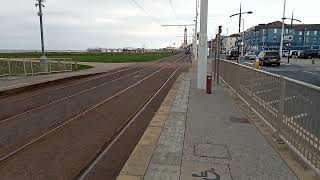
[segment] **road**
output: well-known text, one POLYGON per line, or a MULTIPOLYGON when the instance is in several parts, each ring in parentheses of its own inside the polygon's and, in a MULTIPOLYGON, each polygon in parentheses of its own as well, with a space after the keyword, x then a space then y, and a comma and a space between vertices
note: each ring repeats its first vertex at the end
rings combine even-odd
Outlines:
POLYGON ((191 56, 186 55, 179 55, 165 60, 122 68, 100 75, 83 79, 72 81, 27 92, 0 99, 1 108, 0 119, 0 169, 1 179, 73 179, 81 177, 84 179, 92 177, 100 179, 114 179, 118 174, 140 138, 151 119, 177 77, 184 71, 191 56))
MULTIPOLYGON (((297 80, 307 83, 317 86, 320 86, 320 66, 318 65, 313 66, 311 65, 303 65, 289 64, 284 62, 287 60, 283 60, 280 67, 272 66, 265 66, 261 68, 261 70, 288 77, 297 80)), ((241 64, 251 67, 253 67, 254 60, 241 60, 241 64)), ((222 55, 222 59, 224 59, 224 55, 222 55)))

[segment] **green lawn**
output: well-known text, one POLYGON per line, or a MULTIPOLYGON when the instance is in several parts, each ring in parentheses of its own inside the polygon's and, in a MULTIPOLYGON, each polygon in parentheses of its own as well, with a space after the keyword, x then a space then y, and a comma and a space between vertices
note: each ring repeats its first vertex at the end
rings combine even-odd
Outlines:
MULTIPOLYGON (((77 71, 88 69, 94 68, 91 66, 86 65, 78 64, 77 67, 77 71)), ((75 65, 73 65, 73 69, 75 69, 75 65)))
MULTIPOLYGON (((175 53, 165 52, 159 52, 155 53, 46 53, 47 57, 56 58, 73 58, 71 59, 76 60, 79 62, 93 62, 114 63, 138 62, 144 62, 153 61, 168 57, 169 57, 176 54, 175 53)), ((0 53, 0 58, 17 58, 21 57, 28 58, 38 58, 42 55, 39 53, 0 53)))
MULTIPOLYGON (((25 73, 25 72, 30 75, 33 73, 31 72, 35 73, 35 74, 40 72, 40 63, 38 62, 33 62, 32 65, 32 67, 30 63, 25 63, 25 68, 24 70, 24 65, 22 61, 11 61, 10 64, 11 75, 20 75, 25 73)), ((7 61, 4 61, 0 60, 0 76, 9 74, 9 70, 7 61)), ((58 71, 63 72, 64 70, 64 65, 63 65, 59 63, 57 64, 51 64, 51 71, 56 72, 58 71)), ((79 64, 77 66, 77 70, 75 64, 72 65, 72 70, 74 71, 78 71, 92 68, 91 66, 79 64)), ((67 70, 71 70, 71 68, 70 64, 67 64, 66 66, 67 70)))

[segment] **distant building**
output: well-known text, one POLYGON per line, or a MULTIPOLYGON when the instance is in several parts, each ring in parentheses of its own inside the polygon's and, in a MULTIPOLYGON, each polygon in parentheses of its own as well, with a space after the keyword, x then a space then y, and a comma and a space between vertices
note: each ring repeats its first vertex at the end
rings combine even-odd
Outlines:
POLYGON ((102 53, 103 51, 103 49, 101 48, 91 48, 87 49, 87 52, 92 53, 102 53))
POLYGON ((233 35, 223 37, 222 40, 222 46, 221 50, 226 52, 232 50, 237 49, 237 44, 238 34, 231 34, 233 35))
POLYGON ((118 53, 123 52, 123 49, 105 49, 105 52, 118 53))
MULTIPOLYGON (((260 24, 249 29, 245 32, 244 36, 244 40, 246 51, 252 50, 259 51, 264 50, 262 49, 279 50, 280 48, 281 35, 282 27, 282 22, 277 21, 266 24, 260 24)), ((320 45, 320 24, 293 24, 292 38, 291 35, 290 25, 285 24, 284 37, 284 45, 283 50, 288 49, 288 47, 291 43, 291 49, 299 50, 310 49, 319 49, 320 45)))

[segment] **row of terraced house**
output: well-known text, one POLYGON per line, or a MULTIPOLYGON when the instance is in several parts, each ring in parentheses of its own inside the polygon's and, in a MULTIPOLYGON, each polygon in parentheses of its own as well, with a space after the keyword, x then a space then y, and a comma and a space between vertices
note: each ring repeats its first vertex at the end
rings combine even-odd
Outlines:
MULTIPOLYGON (((273 50, 279 50, 280 46, 282 27, 282 22, 277 21, 267 24, 260 24, 251 28, 246 31, 242 37, 244 37, 245 51, 250 51, 273 50)), ((283 49, 286 50, 291 44, 291 49, 297 50, 316 49, 320 49, 320 24, 294 24, 292 30, 290 24, 285 24, 283 49)))

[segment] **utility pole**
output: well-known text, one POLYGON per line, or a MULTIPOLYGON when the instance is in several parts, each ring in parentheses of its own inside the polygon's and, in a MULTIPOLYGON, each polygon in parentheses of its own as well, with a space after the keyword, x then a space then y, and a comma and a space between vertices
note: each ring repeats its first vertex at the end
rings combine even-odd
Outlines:
POLYGON ((194 34, 193 49, 194 61, 197 61, 198 57, 198 49, 197 45, 198 35, 197 25, 198 21, 198 0, 196 0, 196 16, 195 23, 194 34))
POLYGON ((188 37, 187 32, 188 34, 187 27, 185 27, 184 34, 184 45, 187 46, 188 44, 188 37))
MULTIPOLYGON (((241 4, 240 2, 240 6, 239 21, 239 25, 238 34, 239 32, 238 37, 238 54, 240 51, 240 41, 241 27, 242 11, 241 4)), ((238 64, 239 62, 239 58, 241 57, 238 57, 238 64)), ((242 54, 241 55, 242 57, 242 54)))
POLYGON ((242 57, 244 54, 245 40, 244 42, 245 34, 245 21, 246 20, 242 19, 243 23, 243 31, 242 38, 242 42, 241 46, 242 44, 242 49, 241 53, 242 57))
MULTIPOLYGON (((239 29, 238 33, 239 33, 237 38, 238 50, 239 55, 240 53, 240 42, 241 26, 241 18, 243 14, 251 14, 254 12, 250 11, 246 12, 242 12, 241 2, 240 4, 240 12, 236 14, 231 15, 230 17, 239 16, 239 29)), ((237 60, 237 63, 239 63, 239 60, 240 56, 237 60)))
POLYGON ((290 40, 289 44, 288 59, 288 63, 290 63, 290 55, 292 43, 293 37, 293 21, 302 22, 301 20, 295 19, 294 19, 293 15, 294 17, 294 11, 292 11, 292 17, 290 18, 283 18, 286 19, 291 19, 290 32, 290 40))
POLYGON ((207 53, 208 49, 207 42, 207 34, 208 14, 208 0, 201 0, 200 11, 200 29, 199 42, 200 40, 199 46, 199 50, 198 69, 198 80, 197 85, 198 89, 206 89, 206 84, 207 64, 207 53))
POLYGON ((283 47, 284 35, 284 31, 285 23, 284 25, 285 18, 286 4, 286 0, 284 0, 284 5, 283 16, 282 20, 283 18, 282 25, 281 37, 280 46, 280 51, 279 49, 280 53, 280 58, 282 58, 283 52, 283 47))
POLYGON ((219 26, 218 34, 217 41, 218 39, 217 48, 218 59, 217 66, 217 85, 219 86, 220 70, 220 57, 221 51, 220 53, 221 49, 221 38, 222 26, 219 26))
POLYGON ((40 26, 41 40, 41 44, 42 56, 40 58, 40 67, 42 72, 48 72, 48 60, 46 56, 45 55, 44 44, 43 21, 43 17, 42 19, 43 15, 42 8, 46 6, 43 5, 43 2, 45 2, 45 0, 35 0, 37 1, 35 5, 35 6, 39 8, 39 10, 38 15, 40 19, 40 26))

